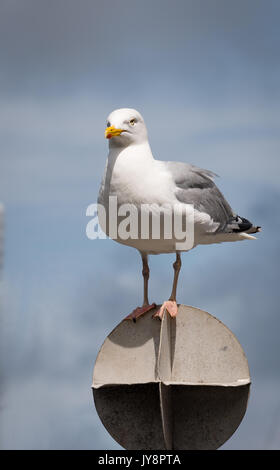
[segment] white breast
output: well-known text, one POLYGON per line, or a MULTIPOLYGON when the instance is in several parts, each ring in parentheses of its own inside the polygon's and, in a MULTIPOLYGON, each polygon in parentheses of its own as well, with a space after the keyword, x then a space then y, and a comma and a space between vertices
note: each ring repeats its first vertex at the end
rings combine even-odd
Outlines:
POLYGON ((118 205, 129 203, 134 204, 138 207, 141 204, 156 204, 161 205, 175 201, 175 185, 170 174, 162 163, 153 158, 149 145, 149 143, 141 145, 129 146, 116 154, 116 151, 110 152, 104 181, 104 195, 102 199, 106 203, 105 199, 109 196, 117 196, 118 200, 118 205))

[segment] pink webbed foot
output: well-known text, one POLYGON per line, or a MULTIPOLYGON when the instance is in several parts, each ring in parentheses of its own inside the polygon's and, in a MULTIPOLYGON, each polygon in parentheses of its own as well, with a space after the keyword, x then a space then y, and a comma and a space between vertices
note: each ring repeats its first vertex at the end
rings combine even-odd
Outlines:
POLYGON ((125 316, 124 320, 131 320, 134 322, 141 316, 148 312, 156 307, 156 304, 154 303, 150 305, 146 305, 141 307, 137 307, 137 308, 133 310, 133 312, 126 317, 125 316))
POLYGON ((153 318, 159 318, 161 321, 163 316, 165 310, 169 313, 172 318, 176 317, 178 313, 178 306, 176 302, 177 301, 168 300, 163 303, 160 308, 153 316, 153 318))

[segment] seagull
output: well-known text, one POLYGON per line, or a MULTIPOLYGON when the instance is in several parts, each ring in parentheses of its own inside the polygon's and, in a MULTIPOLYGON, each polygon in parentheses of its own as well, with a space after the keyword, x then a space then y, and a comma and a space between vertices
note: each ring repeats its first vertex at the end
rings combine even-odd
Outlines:
MULTIPOLYGON (((163 303, 153 316, 162 319, 165 310, 172 317, 176 317, 178 310, 176 295, 178 279, 181 266, 181 251, 188 251, 198 245, 256 239, 252 234, 260 231, 260 227, 253 224, 233 211, 214 181, 216 174, 188 163, 155 160, 149 144, 147 129, 143 118, 139 112, 130 108, 123 108, 112 111, 107 119, 105 135, 109 142, 109 152, 98 196, 98 207, 102 206, 106 213, 106 220, 98 215, 101 227, 107 235, 113 237, 108 228, 112 213, 110 213, 110 198, 114 197, 117 202, 117 210, 123 206, 132 205, 138 209, 142 207, 149 208, 158 208, 158 214, 166 207, 170 207, 173 215, 178 212, 178 206, 182 209, 192 208, 193 234, 193 243, 189 246, 182 246, 174 235, 167 237, 161 231, 159 237, 153 237, 151 231, 145 237, 141 236, 141 219, 137 216, 137 220, 140 224, 137 230, 137 236, 120 237, 119 232, 113 238, 120 243, 133 247, 138 250, 142 258, 144 290, 143 305, 135 309, 126 319, 136 321, 140 316, 157 307, 155 303, 150 304, 148 298, 148 284, 150 272, 148 262, 148 256, 152 254, 173 253, 177 256, 173 265, 174 275, 172 290, 169 299, 163 303)), ((117 215, 117 228, 121 223, 124 218, 117 215)))

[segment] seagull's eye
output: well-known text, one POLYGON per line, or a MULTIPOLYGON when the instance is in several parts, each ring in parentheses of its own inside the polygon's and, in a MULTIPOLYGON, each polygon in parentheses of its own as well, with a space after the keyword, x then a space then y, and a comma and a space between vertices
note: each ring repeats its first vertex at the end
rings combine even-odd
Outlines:
POLYGON ((110 122, 107 122, 106 126, 109 127, 111 127, 110 122))
POLYGON ((133 126, 135 125, 136 121, 136 119, 131 119, 130 121, 130 125, 133 126))

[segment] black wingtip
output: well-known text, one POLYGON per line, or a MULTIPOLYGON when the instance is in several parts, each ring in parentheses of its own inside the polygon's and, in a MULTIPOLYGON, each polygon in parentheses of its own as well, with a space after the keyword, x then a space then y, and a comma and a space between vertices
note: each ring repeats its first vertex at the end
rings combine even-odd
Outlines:
POLYGON ((245 233, 251 233, 249 234, 254 233, 261 232, 261 227, 259 226, 253 226, 245 233))
POLYGON ((239 233, 237 232, 244 232, 249 231, 252 227, 253 226, 251 222, 244 218, 239 216, 236 216, 235 221, 237 222, 238 226, 238 228, 235 228, 234 227, 233 232, 239 233))

